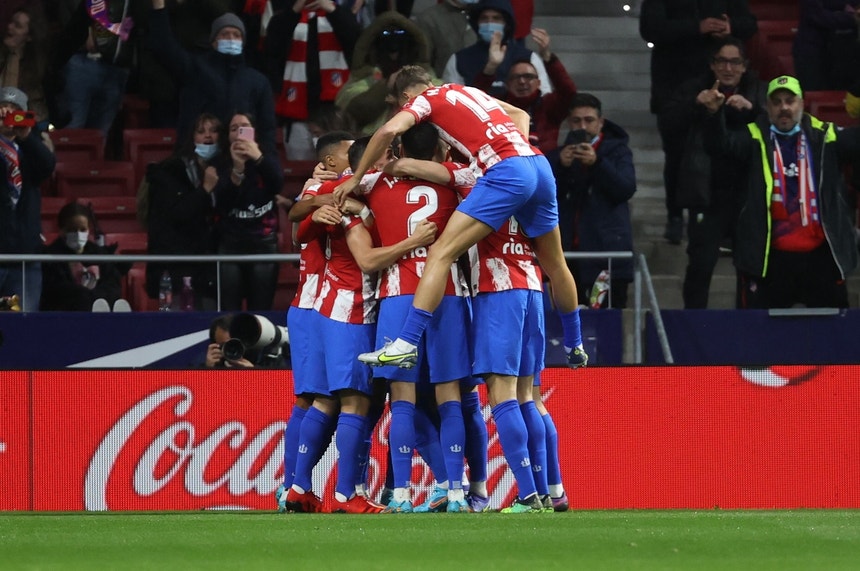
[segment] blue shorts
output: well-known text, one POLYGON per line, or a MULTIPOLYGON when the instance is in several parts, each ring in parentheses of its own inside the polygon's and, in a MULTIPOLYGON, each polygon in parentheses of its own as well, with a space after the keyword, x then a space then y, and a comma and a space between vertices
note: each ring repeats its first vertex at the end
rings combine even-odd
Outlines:
POLYGON ((351 389, 367 394, 371 394, 371 369, 356 359, 359 353, 374 351, 375 324, 353 324, 345 323, 328 318, 315 311, 318 336, 310 340, 310 348, 307 368, 312 379, 315 394, 330 395, 339 390, 351 389))
POLYGON ((488 169, 484 176, 480 177, 467 198, 459 205, 457 210, 497 230, 514 215, 526 235, 530 237, 540 236, 554 229, 558 224, 558 210, 556 198, 556 182, 549 163, 543 155, 525 157, 513 157, 505 159, 488 169))
MULTIPOLYGON (((375 376, 390 380, 417 383, 422 379, 427 379, 431 383, 441 383, 458 380, 467 377, 471 374, 471 356, 468 342, 471 298, 445 295, 434 313, 419 343, 418 365, 410 370, 391 366, 376 368, 375 376)), ((401 331, 414 296, 410 294, 384 298, 380 301, 377 322, 377 346, 381 347, 387 339, 395 339, 401 331)))
POLYGON ((290 336, 290 351, 294 382, 294 394, 298 395, 307 393, 322 394, 328 394, 327 383, 323 377, 314 381, 312 371, 310 367, 312 348, 311 341, 321 339, 317 330, 320 314, 312 309, 304 309, 291 306, 287 313, 287 325, 290 336))
POLYGON ((516 289, 501 292, 481 293, 473 299, 472 339, 474 344, 473 374, 478 375, 494 374, 519 376, 533 375, 544 368, 545 346, 545 331, 542 292, 531 290, 516 289))

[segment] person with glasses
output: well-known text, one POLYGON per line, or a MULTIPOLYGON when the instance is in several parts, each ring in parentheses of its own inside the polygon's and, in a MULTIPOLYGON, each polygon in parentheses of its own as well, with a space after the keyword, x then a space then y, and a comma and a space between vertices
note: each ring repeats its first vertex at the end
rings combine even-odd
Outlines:
MULTIPOLYGON (((538 55, 545 66, 554 90, 550 93, 543 93, 540 75, 529 58, 522 58, 514 62, 509 71, 505 84, 506 90, 501 99, 527 112, 530 118, 529 142, 545 153, 556 149, 558 145, 559 127, 567 116, 570 103, 576 94, 577 88, 560 59, 550 49, 550 37, 546 30, 534 27, 530 35, 539 47, 538 55)), ((482 72, 477 78, 474 86, 487 92, 492 89, 493 77, 482 72)), ((491 50, 490 60, 498 59, 491 50)))
POLYGON ((678 206, 689 209, 687 254, 688 261, 683 284, 684 307, 688 309, 704 309, 708 307, 710 282, 723 244, 727 241, 731 244, 742 200, 744 185, 743 173, 734 159, 722 154, 709 155, 705 150, 703 132, 707 112, 701 100, 710 89, 716 89, 726 97, 726 126, 731 131, 746 130, 746 126, 765 110, 766 87, 753 70, 749 71, 743 41, 730 37, 722 41, 712 53, 709 72, 682 85, 668 101, 658 117, 661 131, 667 133, 684 144, 678 175, 679 181, 677 200, 678 206))

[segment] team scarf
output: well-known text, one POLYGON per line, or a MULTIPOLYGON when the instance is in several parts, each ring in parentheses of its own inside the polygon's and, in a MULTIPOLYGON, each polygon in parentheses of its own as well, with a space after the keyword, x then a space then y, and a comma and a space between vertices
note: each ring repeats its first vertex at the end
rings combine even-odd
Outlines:
POLYGON ((86 7, 89 16, 107 30, 117 36, 123 41, 127 41, 130 32, 134 25, 133 19, 126 16, 128 8, 128 2, 124 2, 123 15, 122 21, 118 23, 111 22, 108 16, 109 7, 108 0, 86 0, 86 7))
MULTIPOLYGON (((810 149, 805 133, 801 130, 797 138, 796 161, 798 172, 799 207, 802 227, 809 226, 810 220, 817 223, 819 221, 817 195, 809 159, 810 149)), ((787 209, 788 201, 785 167, 780 147, 775 134, 771 134, 774 146, 773 173, 774 187, 775 191, 772 196, 772 207, 781 210, 787 219, 788 213, 787 209)))
POLYGON ((308 119, 308 99, 306 65, 308 57, 307 42, 309 26, 312 20, 316 20, 319 53, 321 89, 320 101, 334 101, 336 94, 349 78, 349 68, 341 47, 323 10, 309 11, 302 12, 300 21, 294 30, 292 42, 284 70, 282 90, 276 103, 276 113, 283 117, 298 120, 308 119))
POLYGON ((0 136, 0 153, 5 159, 7 163, 7 178, 11 191, 11 200, 13 207, 16 206, 20 198, 22 189, 22 176, 20 168, 19 157, 18 151, 14 143, 0 136))

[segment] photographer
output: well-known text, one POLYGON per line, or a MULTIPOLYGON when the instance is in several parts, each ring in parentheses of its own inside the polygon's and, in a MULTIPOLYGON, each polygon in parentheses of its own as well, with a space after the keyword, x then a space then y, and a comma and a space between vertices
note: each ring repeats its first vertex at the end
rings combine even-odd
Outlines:
POLYGON ((263 317, 249 314, 225 314, 214 319, 210 325, 209 336, 210 343, 207 348, 204 364, 204 368, 288 368, 282 350, 287 341, 277 346, 265 346, 261 348, 249 347, 253 343, 244 338, 243 342, 244 350, 240 358, 227 358, 227 356, 234 357, 229 350, 225 350, 225 346, 228 342, 237 340, 237 332, 234 322, 235 318, 262 320, 266 326, 274 328, 273 324, 263 317))
MULTIPOLYGON (((546 155, 556 176, 559 210, 559 221, 564 251, 578 250, 584 252, 632 250, 632 233, 628 203, 636 190, 635 172, 627 133, 620 126, 602 117, 602 103, 591 94, 579 93, 573 98, 567 120, 571 130, 562 146, 546 155)), ((631 260, 613 260, 612 265, 610 294, 613 308, 626 307, 628 285, 633 279, 631 260)), ((607 259, 589 259, 577 261, 576 281, 580 288, 580 299, 589 299, 589 292, 601 272, 608 269, 607 259)))
MULTIPOLYGON (((55 158, 47 135, 41 135, 34 129, 35 117, 28 111, 28 96, 17 87, 3 87, 0 91, 0 254, 35 254, 41 250, 41 201, 40 184, 52 174, 55 164, 55 158)), ((41 265, 32 263, 25 265, 26 279, 19 263, 0 265, 0 296, 21 295, 23 311, 36 311, 39 305, 42 283, 41 265)))

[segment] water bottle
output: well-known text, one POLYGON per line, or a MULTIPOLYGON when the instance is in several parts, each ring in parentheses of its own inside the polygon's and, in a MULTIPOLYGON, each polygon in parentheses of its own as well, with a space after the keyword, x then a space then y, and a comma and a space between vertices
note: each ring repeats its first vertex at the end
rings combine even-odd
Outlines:
POLYGON ((183 285, 180 294, 180 309, 183 311, 194 311, 194 293, 190 276, 182 276, 183 285))
POLYGON ((170 311, 172 304, 172 282, 170 274, 166 269, 163 273, 159 283, 159 311, 170 311))

